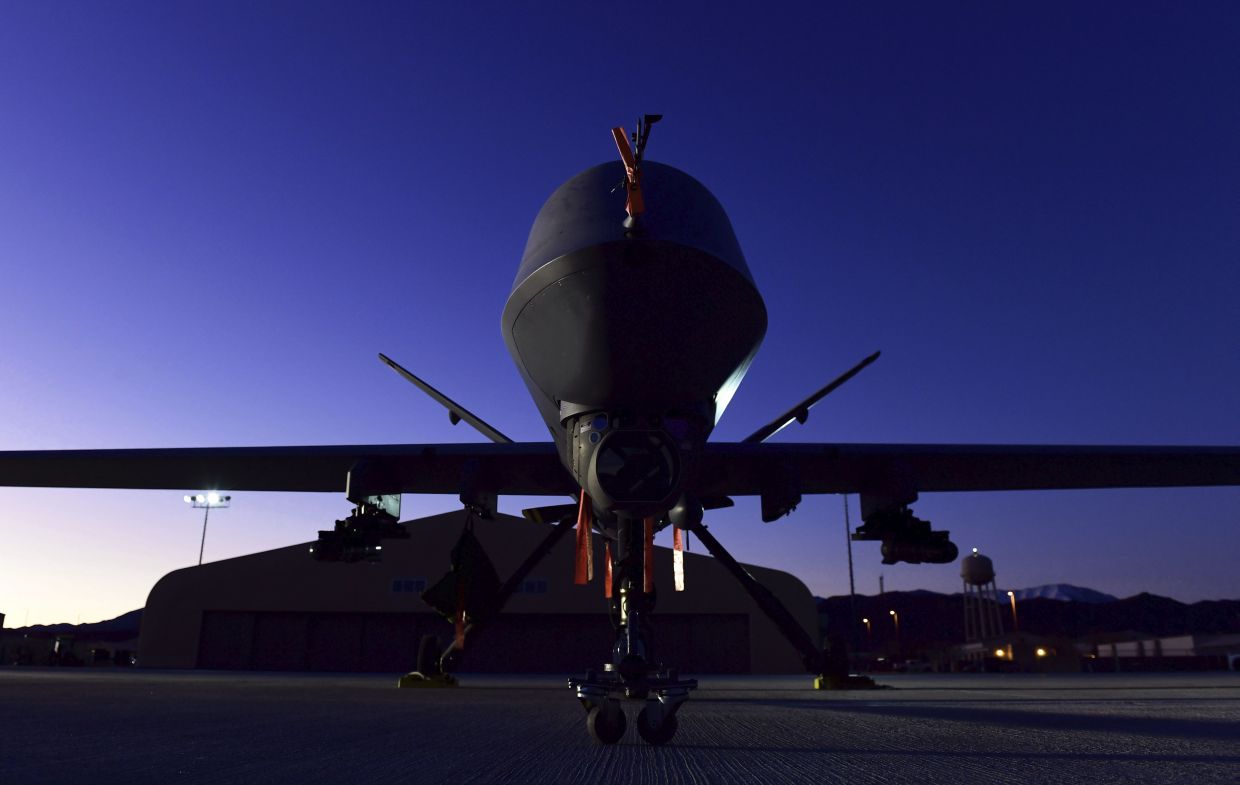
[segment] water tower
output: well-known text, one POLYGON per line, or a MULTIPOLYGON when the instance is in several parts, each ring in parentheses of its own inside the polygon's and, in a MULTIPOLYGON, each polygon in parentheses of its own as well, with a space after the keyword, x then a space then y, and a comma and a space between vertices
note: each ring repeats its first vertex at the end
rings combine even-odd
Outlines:
POLYGON ((964 587, 964 625, 966 642, 983 641, 999 637, 1003 634, 1002 617, 995 582, 995 572, 992 560, 982 555, 974 548, 972 554, 961 560, 961 575, 964 587))

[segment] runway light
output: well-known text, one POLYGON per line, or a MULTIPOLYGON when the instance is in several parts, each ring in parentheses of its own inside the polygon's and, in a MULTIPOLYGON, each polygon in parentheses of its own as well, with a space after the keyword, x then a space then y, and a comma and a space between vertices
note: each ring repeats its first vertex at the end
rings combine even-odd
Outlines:
POLYGON ((996 657, 1001 659, 1004 657, 1005 653, 1004 649, 1000 648, 997 648, 994 653, 996 657))
POLYGON ((1047 650, 1040 647, 1036 649, 1036 655, 1039 657, 1045 657, 1047 654, 1047 650))

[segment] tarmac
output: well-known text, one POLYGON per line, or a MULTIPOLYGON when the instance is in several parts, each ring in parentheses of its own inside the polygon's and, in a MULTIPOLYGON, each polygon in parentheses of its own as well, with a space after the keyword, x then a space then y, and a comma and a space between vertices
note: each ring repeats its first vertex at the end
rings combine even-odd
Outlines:
POLYGON ((397 690, 394 676, 277 674, 232 672, 4 668, 0 670, 0 783, 491 783, 983 783, 1240 783, 1240 673, 1117 675, 903 675, 878 677, 888 690, 815 693, 806 677, 701 677, 701 687, 680 712, 680 730, 674 742, 658 749, 643 743, 632 727, 638 704, 628 703, 629 731, 615 747, 600 747, 586 733, 583 710, 561 677, 464 676, 459 689, 397 690))

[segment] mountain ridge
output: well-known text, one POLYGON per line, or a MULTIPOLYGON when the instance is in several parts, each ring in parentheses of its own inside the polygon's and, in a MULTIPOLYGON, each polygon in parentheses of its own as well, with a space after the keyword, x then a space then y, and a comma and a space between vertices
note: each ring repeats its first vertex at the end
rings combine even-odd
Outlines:
MULTIPOLYGON (((1037 597, 1017 601, 1014 615, 1005 595, 999 595, 1000 618, 1005 630, 1054 638, 1078 640, 1105 640, 1240 633, 1240 600, 1205 600, 1190 604, 1148 593, 1108 602, 1083 602, 1037 597)), ((895 646, 898 640, 904 651, 922 651, 958 644, 964 640, 964 603, 962 594, 888 592, 882 595, 850 597, 846 595, 815 599, 825 634, 851 638, 878 651, 895 646), (899 617, 898 634, 891 610, 899 617), (867 629, 862 619, 870 619, 867 629)))
MULTIPOLYGON (((1056 583, 1036 586, 1016 590, 1012 590, 1016 599, 1020 601, 1038 598, 1074 602, 1102 603, 1119 601, 1118 597, 1101 591, 1066 583, 1056 583)), ((1000 591, 1001 596, 1006 596, 1006 591, 1000 591)))
POLYGON ((102 641, 120 641, 138 637, 143 611, 141 608, 121 614, 114 618, 96 622, 78 624, 68 623, 41 624, 15 628, 5 628, 4 632, 11 635, 16 634, 28 635, 35 638, 48 638, 64 634, 71 634, 80 639, 87 639, 102 641))

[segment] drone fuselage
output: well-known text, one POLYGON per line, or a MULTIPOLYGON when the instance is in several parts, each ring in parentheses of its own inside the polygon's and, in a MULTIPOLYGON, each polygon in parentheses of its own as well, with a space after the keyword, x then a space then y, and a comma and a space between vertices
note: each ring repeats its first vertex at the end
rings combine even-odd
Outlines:
POLYGON ((594 167, 568 180, 551 195, 536 217, 502 321, 505 342, 560 451, 562 461, 603 514, 660 515, 676 503, 685 480, 693 471, 694 457, 718 421, 761 343, 767 324, 766 311, 723 207, 701 183, 673 167, 646 161, 641 171, 646 210, 634 221, 626 221, 623 166, 618 162, 594 167))

